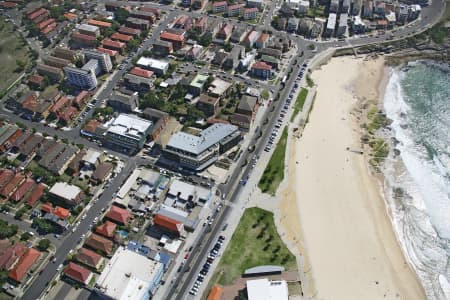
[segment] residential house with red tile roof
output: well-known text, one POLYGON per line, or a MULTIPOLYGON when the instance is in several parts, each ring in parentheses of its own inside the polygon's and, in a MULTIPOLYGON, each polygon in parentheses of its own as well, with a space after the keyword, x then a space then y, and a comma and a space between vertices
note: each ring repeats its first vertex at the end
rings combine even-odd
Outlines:
POLYGON ((260 61, 254 63, 251 68, 251 72, 253 76, 259 77, 263 79, 269 79, 273 74, 272 66, 264 62, 260 61))
POLYGON ((79 265, 72 262, 70 262, 64 270, 63 272, 65 276, 69 277, 69 278, 85 285, 87 285, 93 276, 91 271, 79 265))
POLYGON ((113 243, 112 241, 101 236, 96 234, 91 234, 87 240, 86 239, 85 245, 92 249, 101 251, 102 252, 109 256, 113 254, 113 243))
POLYGON ((10 199, 15 202, 19 202, 26 194, 27 193, 32 190, 35 184, 35 182, 34 180, 30 178, 26 178, 26 179, 16 190, 11 196, 10 199))
POLYGON ((102 44, 104 48, 110 49, 120 52, 118 53, 122 53, 124 50, 126 46, 126 44, 122 42, 116 41, 114 41, 108 38, 106 38, 102 40, 102 44))
POLYGON ((25 253, 19 260, 15 265, 8 273, 8 277, 16 282, 22 282, 25 276, 31 269, 33 265, 39 258, 41 254, 40 252, 33 248, 29 248, 25 253))
POLYGON ((84 90, 83 90, 74 98, 73 103, 77 108, 82 109, 85 105, 89 99, 90 95, 91 95, 88 91, 84 90))
POLYGON ((20 173, 16 173, 12 179, 0 190, 0 195, 6 198, 10 198, 9 197, 22 183, 25 179, 25 175, 24 175, 20 173))
POLYGON ((86 248, 80 248, 78 252, 75 256, 76 261, 77 261, 87 266, 91 267, 95 269, 99 269, 101 266, 104 260, 102 256, 95 252, 86 248))
POLYGON ((118 33, 113 33, 110 38, 113 40, 115 40, 123 42, 128 42, 134 39, 133 38, 131 35, 129 35, 118 33))
POLYGON ((124 225, 128 223, 131 217, 131 215, 128 210, 114 205, 112 205, 109 211, 105 216, 108 220, 109 219, 114 222, 119 224, 124 225))
POLYGON ((243 16, 244 20, 251 20, 256 19, 259 9, 255 7, 252 8, 248 8, 244 9, 243 16))
POLYGON ((108 220, 106 221, 95 229, 95 232, 105 237, 109 238, 113 238, 114 236, 115 231, 118 225, 108 220))
POLYGON ((129 73, 134 75, 146 78, 151 78, 154 74, 154 72, 149 70, 144 69, 139 67, 134 67, 129 73))
POLYGON ((216 2, 212 3, 212 11, 214 14, 217 13, 222 13, 226 11, 227 11, 228 5, 227 1, 218 1, 220 2, 216 2))
POLYGON ((217 34, 216 36, 218 39, 227 40, 229 39, 232 33, 233 29, 233 25, 230 23, 225 23, 221 28, 217 34))
POLYGON ((95 46, 97 42, 96 37, 94 36, 92 36, 76 32, 71 35, 71 40, 79 44, 90 46, 95 46))
POLYGON ((53 209, 53 214, 57 216, 58 217, 63 220, 67 219, 70 215, 70 211, 69 210, 59 206, 56 206, 54 210, 53 209))
POLYGON ((100 21, 92 19, 91 19, 86 22, 90 25, 92 25, 105 28, 109 28, 113 25, 112 24, 108 22, 100 21))
POLYGON ((118 32, 122 34, 129 35, 130 35, 136 38, 139 37, 142 31, 138 29, 124 26, 123 26, 119 28, 118 32))
POLYGON ((178 50, 182 48, 183 47, 185 42, 185 38, 184 35, 181 35, 164 31, 160 36, 160 38, 161 40, 171 42, 173 46, 174 50, 178 50))
POLYGON ((25 198, 25 202, 32 207, 35 205, 44 194, 46 187, 44 184, 40 183, 34 187, 31 193, 25 198))
POLYGON ((12 170, 8 169, 2 169, 0 172, 0 187, 2 187, 6 185, 14 176, 14 172, 12 170))
POLYGON ((177 221, 171 218, 158 214, 156 214, 153 218, 153 224, 158 227, 164 230, 177 235, 179 236, 182 235, 183 231, 184 231, 184 227, 183 223, 177 221))
POLYGON ((243 13, 245 5, 243 4, 236 4, 228 6, 227 11, 228 18, 229 17, 233 17, 241 15, 243 13))
POLYGON ((13 245, 10 244, 8 240, 1 240, 1 242, 6 242, 6 247, 1 250, 0 255, 0 269, 5 270, 6 270, 10 269, 19 258, 25 253, 28 248, 24 245, 22 243, 18 242, 13 245))

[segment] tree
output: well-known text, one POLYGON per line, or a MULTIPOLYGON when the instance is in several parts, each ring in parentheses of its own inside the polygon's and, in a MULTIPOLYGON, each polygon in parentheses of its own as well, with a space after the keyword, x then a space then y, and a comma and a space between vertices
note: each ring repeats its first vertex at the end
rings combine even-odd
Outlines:
POLYGON ((263 90, 261 93, 261 97, 266 100, 268 99, 270 94, 269 93, 267 90, 263 90))
POLYGON ((23 216, 26 210, 24 209, 26 208, 20 208, 22 209, 17 210, 15 214, 15 218, 20 220, 23 216))
POLYGON ((134 40, 129 41, 127 45, 127 49, 129 52, 133 52, 134 51, 139 47, 140 43, 140 41, 136 39, 132 39, 134 40))
POLYGON ((209 43, 210 45, 212 41, 212 37, 208 34, 203 34, 203 35, 199 37, 199 44, 205 47, 209 46, 209 43))
POLYGON ((33 223, 37 228, 38 232, 47 233, 53 232, 54 231, 54 227, 52 224, 45 220, 43 219, 35 218, 33 219, 33 223))
POLYGON ((21 235, 20 240, 23 241, 27 241, 31 238, 31 234, 27 232, 25 232, 21 235))
POLYGON ((50 245, 50 241, 47 239, 44 239, 40 240, 38 244, 38 248, 40 251, 44 251, 48 249, 50 245))
POLYGON ((9 238, 15 235, 18 231, 18 226, 13 224, 11 225, 10 225, 6 222, 2 220, 0 220, 0 239, 2 239, 9 238))
POLYGON ((223 47, 226 52, 230 52, 232 50, 232 46, 230 42, 226 42, 223 47))
POLYGON ((130 14, 127 10, 123 8, 120 8, 114 12, 115 18, 115 19, 118 23, 123 24, 125 23, 127 18, 128 18, 130 14))
POLYGON ((159 110, 163 108, 165 103, 164 100, 159 97, 154 90, 152 90, 147 93, 144 96, 140 104, 140 108, 143 109, 150 107, 150 108, 159 109, 159 110))
POLYGON ((205 116, 204 112, 198 109, 194 106, 193 105, 189 105, 187 108, 187 114, 186 119, 189 121, 195 121, 199 119, 204 119, 205 117, 205 116))

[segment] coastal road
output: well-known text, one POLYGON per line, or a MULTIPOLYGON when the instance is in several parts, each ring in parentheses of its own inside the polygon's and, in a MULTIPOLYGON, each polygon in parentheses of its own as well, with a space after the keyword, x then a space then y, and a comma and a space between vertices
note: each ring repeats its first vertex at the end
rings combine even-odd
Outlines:
MULTIPOLYGON (((273 124, 276 122, 285 100, 290 92, 295 82, 297 75, 296 75, 308 56, 306 55, 302 57, 297 56, 292 59, 298 62, 293 65, 291 74, 284 87, 281 91, 277 90, 274 95, 275 100, 278 96, 278 101, 274 101, 272 105, 276 107, 272 110, 270 107, 263 116, 262 120, 268 119, 266 125, 260 124, 262 136, 255 140, 255 136, 248 137, 254 141, 255 149, 251 154, 247 149, 243 149, 243 152, 231 174, 229 182, 218 186, 218 188, 223 194, 228 193, 226 199, 231 203, 235 203, 243 187, 239 182, 243 178, 247 178, 252 171, 250 157, 256 155, 260 156, 265 146, 272 131, 273 124), (247 162, 245 166, 241 167, 246 160, 247 162)), ((211 232, 205 237, 206 239, 200 246, 195 244, 192 253, 199 253, 198 256, 192 255, 187 261, 184 268, 190 267, 190 271, 175 281, 167 299, 175 299, 180 300, 186 298, 186 295, 196 279, 200 268, 216 241, 218 235, 233 210, 232 206, 226 205, 216 219, 215 223, 212 225, 211 232), (180 283, 182 284, 180 288, 176 289, 180 283), (184 282, 180 282, 183 277, 184 282)), ((234 213, 243 213, 234 211, 234 213)))

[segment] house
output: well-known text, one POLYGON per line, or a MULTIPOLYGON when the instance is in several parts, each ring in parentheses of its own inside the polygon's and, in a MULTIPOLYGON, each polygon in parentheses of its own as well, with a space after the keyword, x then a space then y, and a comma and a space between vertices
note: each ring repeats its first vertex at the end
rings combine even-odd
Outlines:
POLYGON ((152 136, 152 140, 156 140, 161 132, 163 131, 167 124, 169 120, 169 114, 165 112, 158 110, 150 108, 146 108, 143 112, 143 117, 151 121, 153 124, 150 135, 152 136))
POLYGON ((198 73, 190 83, 188 87, 188 89, 189 93, 193 95, 195 97, 200 95, 203 90, 206 83, 207 83, 209 76, 207 75, 199 74, 198 73))
POLYGON ((135 74, 128 73, 124 76, 124 80, 125 86, 126 88, 132 91, 137 92, 141 95, 143 95, 152 89, 154 85, 153 84, 153 79, 134 75, 135 74))
MULTIPOLYGON (((132 112, 138 107, 138 97, 136 94, 130 95, 126 95, 118 92, 114 92, 110 97, 108 100, 108 105, 114 109, 114 110, 127 113, 132 112)), ((147 71, 150 72, 152 71, 147 71)))
POLYGON ((248 8, 244 9, 243 15, 243 19, 246 20, 251 20, 256 19, 259 10, 257 9, 259 8, 253 7, 252 8, 248 8))
POLYGON ((84 285, 87 285, 93 276, 91 271, 79 265, 72 262, 69 262, 69 263, 63 271, 64 275, 73 280, 84 285))
POLYGON ((182 29, 185 31, 189 31, 192 27, 194 23, 193 18, 189 16, 183 15, 182 15, 178 17, 173 26, 173 28, 182 29))
POLYGON ((22 243, 18 242, 12 245, 9 240, 5 239, 4 240, 0 240, 0 269, 3 270, 7 270, 11 268, 20 257, 22 257, 27 250, 28 248, 24 245, 22 243))
POLYGON ((97 37, 100 35, 100 28, 97 26, 86 24, 81 24, 78 28, 79 33, 87 35, 89 35, 97 37))
POLYGON ((221 20, 217 19, 208 19, 208 25, 204 34, 211 37, 212 38, 214 38, 221 28, 222 24, 221 20))
POLYGON ((133 40, 133 36, 119 33, 113 33, 110 38, 113 40, 120 41, 126 43, 131 42, 129 41, 133 40))
POLYGON ((49 78, 52 82, 58 82, 62 80, 64 76, 62 71, 60 68, 54 67, 44 64, 38 63, 36 67, 36 70, 39 75, 45 76, 49 78))
POLYGON ((184 35, 180 35, 168 32, 169 31, 165 31, 160 35, 160 39, 164 41, 167 41, 172 43, 173 48, 175 51, 180 49, 184 46, 185 40, 185 39, 184 35))
POLYGON ((256 8, 261 9, 263 5, 263 0, 247 0, 247 7, 258 7, 256 8))
POLYGON ((24 200, 29 206, 33 207, 40 199, 44 194, 46 187, 44 184, 40 183, 37 185, 35 185, 35 186, 31 192, 26 196, 24 200))
POLYGON ((135 38, 138 38, 141 34, 142 31, 140 29, 132 28, 124 26, 123 26, 118 29, 118 31, 119 33, 132 36, 135 38))
POLYGON ((249 129, 252 122, 255 118, 259 105, 257 97, 246 95, 244 95, 241 99, 237 108, 235 112, 230 119, 231 123, 244 129, 249 129))
POLYGON ((277 69, 278 69, 280 61, 274 57, 267 55, 262 55, 260 59, 262 61, 272 66, 272 68, 277 69))
POLYGON ((6 185, 1 188, 0 193, 1 196, 7 199, 9 199, 9 198, 14 191, 24 182, 26 178, 25 175, 24 175, 20 173, 16 173, 12 178, 6 185))
POLYGON ((203 49, 203 46, 199 45, 194 45, 186 52, 185 57, 186 60, 192 61, 196 60, 198 56, 199 56, 203 49))
POLYGON ((104 162, 99 165, 91 176, 90 180, 92 183, 97 185, 103 183, 111 173, 114 168, 113 164, 109 162, 104 162))
POLYGON ((221 51, 219 51, 215 53, 214 57, 211 62, 211 64, 216 66, 221 67, 223 63, 224 63, 228 56, 228 53, 221 51))
POLYGON ((152 7, 142 6, 139 8, 142 12, 143 11, 151 12, 157 17, 155 18, 160 19, 161 15, 162 14, 161 9, 152 7))
POLYGON ((231 38, 230 36, 230 41, 236 43, 240 43, 245 37, 248 34, 249 30, 247 27, 248 26, 236 26, 232 33, 231 38))
POLYGON ((109 211, 105 216, 108 219, 118 224, 123 225, 127 225, 131 217, 131 215, 128 211, 127 209, 124 209, 114 205, 112 205, 109 211))
POLYGON ((213 2, 212 5, 212 11, 214 14, 219 13, 225 13, 223 12, 227 11, 228 6, 227 1, 220 1, 218 2, 213 2))
POLYGON ((132 28, 142 30, 148 30, 150 27, 150 22, 147 20, 140 19, 138 18, 128 17, 126 20, 126 26, 132 28))
POLYGON ((153 225, 161 229, 177 236, 182 236, 184 232, 184 227, 182 223, 168 217, 158 214, 156 214, 153 218, 153 225))
POLYGON ((254 31, 250 31, 244 39, 243 41, 243 45, 247 48, 253 48, 253 46, 258 39, 261 33, 253 30, 254 31))
POLYGON ((152 49, 153 53, 157 55, 158 56, 164 57, 168 55, 173 53, 173 47, 172 42, 161 40, 157 40, 153 43, 153 47, 152 49))
POLYGON ((270 48, 262 48, 264 49, 259 49, 258 52, 259 55, 267 55, 272 56, 278 59, 281 59, 282 53, 282 51, 278 49, 270 48))
POLYGON ((208 19, 206 16, 202 16, 196 20, 193 28, 197 33, 202 34, 206 31, 208 24, 208 19))
POLYGON ((12 170, 6 169, 2 169, 0 172, 0 187, 4 187, 14 176, 14 172, 12 170))
POLYGON ((342 36, 346 33, 347 29, 347 26, 348 14, 344 13, 341 13, 340 16, 338 25, 337 30, 336 32, 337 36, 342 36))
POLYGON ((95 252, 85 248, 80 248, 76 255, 74 257, 76 261, 81 263, 87 266, 98 270, 101 266, 104 260, 102 256, 95 252))
POLYGON ((106 38, 101 41, 103 47, 109 49, 117 51, 120 53, 123 53, 125 49, 126 45, 125 43, 117 41, 114 41, 108 38, 106 38))
POLYGON ((169 63, 163 60, 158 60, 150 58, 145 57, 141 57, 136 63, 136 65, 142 68, 150 70, 154 72, 155 74, 160 76, 165 74, 167 71, 169 67, 169 63))
POLYGON ((245 48, 242 46, 238 45, 234 45, 231 51, 228 55, 226 59, 223 63, 223 68, 226 69, 234 69, 238 66, 239 62, 239 61, 245 54, 245 48))
POLYGON ((35 74, 33 75, 31 75, 28 79, 28 85, 33 89, 41 89, 44 87, 45 83, 45 78, 42 76, 35 74))
POLYGON ((131 10, 130 13, 130 17, 143 20, 150 22, 150 24, 152 24, 156 21, 156 17, 154 13, 152 12, 140 10, 131 10))
POLYGON ((90 18, 87 22, 87 24, 104 28, 109 28, 113 25, 109 22, 102 21, 91 19, 90 18))
POLYGON ((68 204, 71 205, 75 205, 80 203, 82 199, 83 195, 83 193, 79 187, 65 183, 66 182, 56 182, 52 187, 49 192, 50 194, 51 195, 59 199, 64 201, 68 204))
POLYGON ((8 277, 15 282, 19 282, 20 283, 25 279, 25 275, 29 272, 34 264, 39 258, 41 254, 40 252, 33 248, 29 248, 16 264, 8 273, 8 277))
POLYGON ((224 24, 217 34, 217 36, 216 37, 225 41, 229 39, 233 30, 233 26, 231 23, 228 23, 224 24))
POLYGON ((34 134, 30 136, 23 142, 18 146, 20 154, 26 157, 34 153, 35 150, 44 138, 42 136, 35 134, 34 134))
POLYGON ((330 13, 328 17, 327 24, 324 34, 327 37, 331 37, 334 35, 336 24, 337 19, 337 15, 334 13, 330 13))
POLYGON ((265 48, 269 40, 270 36, 268 33, 262 33, 259 37, 255 43, 255 47, 258 49, 265 48))
POLYGON ((227 11, 228 18, 229 17, 234 17, 239 16, 243 13, 245 5, 243 4, 235 4, 228 6, 227 11))
POLYGON ((113 242, 110 240, 100 236, 96 234, 91 234, 88 238, 85 243, 86 246, 94 250, 97 250, 102 252, 109 256, 113 255, 113 242))
POLYGON ((215 78, 210 84, 208 88, 208 95, 217 98, 222 98, 227 97, 232 87, 232 83, 226 81, 219 78, 215 78))
POLYGON ((298 29, 299 23, 299 19, 294 17, 292 17, 288 19, 287 26, 286 30, 290 32, 296 32, 298 29))
POLYGON ((304 15, 308 13, 310 6, 310 2, 306 0, 300 0, 298 6, 297 10, 300 15, 304 15))
POLYGON ((202 9, 205 5, 207 2, 208 4, 208 0, 194 0, 192 4, 192 8, 196 10, 202 9))
POLYGON ((343 0, 341 6, 340 12, 343 13, 348 14, 350 10, 351 0, 343 0))
POLYGON ((79 109, 81 110, 85 106, 89 99, 90 95, 89 91, 83 90, 73 99, 73 104, 79 109))
POLYGON ((95 229, 95 232, 107 238, 111 238, 110 239, 114 237, 114 234, 117 227, 117 224, 114 223, 110 221, 106 220, 106 221, 95 229))
POLYGON ((220 102, 219 98, 209 96, 205 94, 201 94, 199 99, 196 105, 197 109, 203 111, 206 117, 210 117, 215 116, 218 111, 220 102))
POLYGON ((30 178, 26 178, 22 183, 15 191, 11 196, 10 199, 11 200, 15 202, 18 202, 23 199, 23 198, 28 192, 32 190, 35 184, 35 182, 34 180, 30 178))
POLYGON ((251 66, 251 74, 256 77, 259 77, 266 80, 273 76, 273 71, 272 66, 271 66, 268 64, 260 61, 255 63, 251 66))
POLYGON ((364 0, 363 5, 362 12, 362 16, 363 18, 367 18, 371 19, 373 16, 373 1, 371 0, 364 0))

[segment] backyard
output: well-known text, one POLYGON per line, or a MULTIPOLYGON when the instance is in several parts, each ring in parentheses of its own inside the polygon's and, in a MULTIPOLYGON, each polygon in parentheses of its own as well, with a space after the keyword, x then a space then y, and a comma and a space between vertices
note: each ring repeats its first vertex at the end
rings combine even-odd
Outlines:
POLYGON ((225 251, 216 271, 210 283, 211 286, 216 283, 223 285, 228 285, 241 276, 246 269, 257 266, 264 265, 279 265, 283 266, 288 270, 292 270, 296 269, 296 261, 295 257, 286 247, 279 236, 273 218, 273 213, 259 208, 254 207, 246 209, 234 233, 228 246, 225 251))
POLYGON ((285 156, 287 141, 288 134, 286 126, 283 131, 280 139, 260 180, 258 186, 262 192, 267 193, 274 195, 284 177, 284 170, 285 156))
POLYGON ((6 18, 0 17, 0 60, 2 63, 2 71, 0 74, 0 92, 4 92, 20 75, 24 71, 30 60, 28 56, 29 54, 28 47, 25 40, 20 37, 16 32, 15 34, 13 26, 11 23, 5 21, 6 18))

